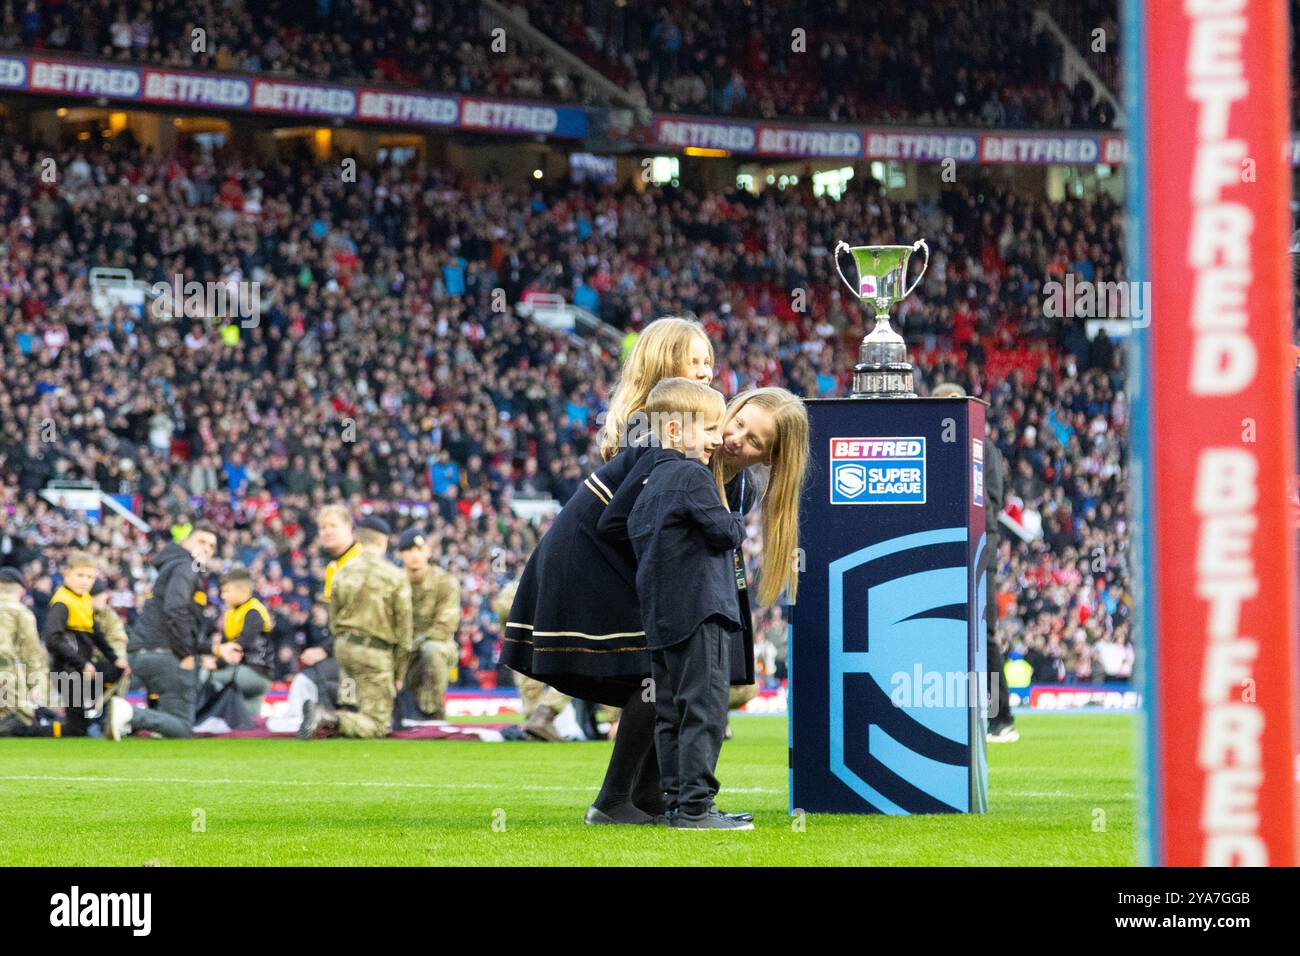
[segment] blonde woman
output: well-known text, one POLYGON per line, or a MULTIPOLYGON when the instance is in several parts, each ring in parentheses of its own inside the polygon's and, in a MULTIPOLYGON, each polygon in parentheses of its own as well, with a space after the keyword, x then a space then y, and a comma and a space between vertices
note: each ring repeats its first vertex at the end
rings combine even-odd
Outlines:
MULTIPOLYGON (((713 458, 713 468, 724 489, 731 510, 747 514, 758 506, 763 550, 757 589, 757 604, 771 607, 784 595, 786 602, 793 603, 797 594, 799 501, 807 469, 809 426, 804 402, 784 388, 767 387, 744 391, 731 400, 724 425, 722 453, 713 458)), ((755 695, 754 646, 752 603, 740 548, 735 556, 742 629, 738 643, 731 649, 733 705, 738 706, 755 695)))

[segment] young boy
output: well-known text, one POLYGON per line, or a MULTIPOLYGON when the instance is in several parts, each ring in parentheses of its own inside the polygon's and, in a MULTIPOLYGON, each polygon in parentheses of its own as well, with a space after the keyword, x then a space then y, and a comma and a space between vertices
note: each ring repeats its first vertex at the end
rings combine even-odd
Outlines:
POLYGON ((251 571, 238 564, 222 575, 219 582, 221 599, 226 608, 222 623, 222 640, 213 644, 213 656, 219 660, 218 668, 211 673, 210 681, 219 691, 233 682, 237 687, 250 716, 256 717, 261 714, 265 695, 270 687, 270 673, 274 662, 270 636, 274 623, 271 613, 254 595, 254 583, 251 571))
POLYGON ((744 539, 744 519, 727 508, 708 464, 721 442, 725 404, 720 392, 683 377, 662 380, 648 395, 646 411, 659 442, 647 479, 627 519, 627 530, 637 561, 636 583, 651 661, 655 696, 655 738, 669 825, 683 829, 754 829, 751 822, 721 813, 713 802, 720 785, 714 774, 727 723, 732 635, 741 627, 732 553, 744 539))
POLYGON ((51 597, 41 634, 50 655, 50 672, 60 676, 60 692, 64 697, 65 720, 62 735, 72 737, 87 736, 90 722, 97 717, 101 703, 99 696, 105 684, 112 684, 123 677, 128 669, 126 659, 113 650, 101 628, 95 625, 91 593, 97 574, 93 556, 83 551, 72 551, 63 565, 63 583, 51 597), (102 683, 96 683, 97 675, 102 675, 102 683))

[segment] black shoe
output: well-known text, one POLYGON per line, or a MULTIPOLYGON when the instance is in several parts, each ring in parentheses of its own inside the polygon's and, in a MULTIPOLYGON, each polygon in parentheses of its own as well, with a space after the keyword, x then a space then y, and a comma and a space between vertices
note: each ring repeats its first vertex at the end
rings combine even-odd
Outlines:
POLYGON ((524 726, 525 733, 535 739, 550 742, 563 742, 563 738, 555 726, 554 722, 557 715, 553 709, 545 705, 539 705, 524 726))
POLYGON ((698 816, 693 816, 680 812, 671 818, 671 826, 676 829, 703 830, 754 830, 753 823, 734 819, 713 807, 705 814, 698 816))
POLYGON ((1007 743, 1019 741, 1019 734, 1012 720, 994 725, 990 725, 987 732, 986 739, 989 743, 1007 743))
POLYGON ((312 738, 318 720, 316 702, 308 700, 303 703, 303 716, 296 736, 304 741, 312 738))
POLYGON ((309 700, 304 703, 303 712, 303 719, 297 734, 298 738, 304 740, 325 738, 333 736, 338 726, 338 718, 335 711, 321 703, 309 700))
POLYGON ((650 825, 656 818, 638 809, 629 802, 611 807, 606 810, 602 810, 594 805, 589 806, 584 816, 584 823, 590 825, 650 825))

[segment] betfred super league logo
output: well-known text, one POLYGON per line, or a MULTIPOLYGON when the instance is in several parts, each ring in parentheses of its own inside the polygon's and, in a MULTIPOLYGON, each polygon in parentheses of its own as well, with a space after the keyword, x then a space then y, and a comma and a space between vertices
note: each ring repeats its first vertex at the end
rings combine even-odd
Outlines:
POLYGON ((846 462, 836 469, 833 481, 836 490, 847 499, 859 497, 866 488, 866 468, 858 463, 846 462))
POLYGON ((861 437, 857 438, 832 438, 830 444, 830 504, 920 504, 926 502, 926 439, 922 437, 861 437))

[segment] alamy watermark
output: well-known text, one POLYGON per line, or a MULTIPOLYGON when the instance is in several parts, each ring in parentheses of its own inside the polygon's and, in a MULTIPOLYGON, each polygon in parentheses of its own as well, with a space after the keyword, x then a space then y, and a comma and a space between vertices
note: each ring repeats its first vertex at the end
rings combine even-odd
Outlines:
POLYGON ((1134 327, 1146 327, 1150 324, 1151 301, 1151 283, 1131 281, 1096 282, 1088 280, 1076 280, 1074 273, 1066 273, 1064 282, 1050 280, 1043 284, 1043 310, 1047 317, 1122 319, 1132 320, 1134 327))
POLYGON ((55 893, 50 899, 50 926, 58 928, 127 928, 137 937, 149 936, 151 931, 152 894, 147 892, 82 892, 78 885, 72 885, 67 893, 55 893))
POLYGON ((157 281, 150 288, 151 297, 150 310, 154 318, 191 318, 237 320, 241 328, 254 328, 259 325, 261 312, 261 284, 256 281, 230 280, 222 282, 186 281, 183 275, 175 274, 171 282, 157 281))
POLYGON ((104 674, 98 671, 92 676, 87 676, 82 672, 45 672, 41 674, 27 675, 6 670, 0 673, 0 713, 30 710, 34 706, 56 706, 97 709, 104 698, 104 674))
POLYGON ((999 674, 985 671, 931 671, 923 669, 921 663, 916 663, 911 671, 898 671, 892 674, 890 699, 895 707, 912 709, 933 708, 965 708, 987 701, 989 719, 997 717, 999 708, 999 674))

